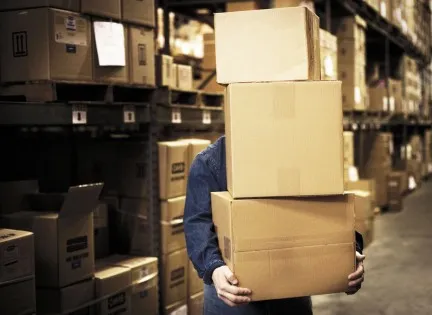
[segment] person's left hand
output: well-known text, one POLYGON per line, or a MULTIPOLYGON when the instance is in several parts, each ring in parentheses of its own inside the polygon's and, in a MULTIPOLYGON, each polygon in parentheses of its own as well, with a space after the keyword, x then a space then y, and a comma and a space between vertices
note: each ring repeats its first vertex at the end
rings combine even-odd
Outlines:
POLYGON ((349 283, 349 287, 346 293, 346 294, 351 295, 352 295, 358 292, 361 288, 362 284, 364 280, 364 267, 363 262, 365 258, 366 257, 358 252, 356 252, 356 261, 357 269, 355 272, 348 276, 349 283))

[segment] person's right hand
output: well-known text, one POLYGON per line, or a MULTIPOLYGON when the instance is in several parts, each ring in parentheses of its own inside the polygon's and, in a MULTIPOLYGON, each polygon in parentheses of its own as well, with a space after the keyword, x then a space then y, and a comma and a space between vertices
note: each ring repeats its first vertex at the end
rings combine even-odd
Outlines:
POLYGON ((237 279, 232 272, 227 266, 223 266, 214 270, 212 277, 213 282, 218 296, 223 302, 232 307, 237 306, 248 303, 252 300, 249 297, 252 292, 249 289, 237 287, 238 283, 237 279))

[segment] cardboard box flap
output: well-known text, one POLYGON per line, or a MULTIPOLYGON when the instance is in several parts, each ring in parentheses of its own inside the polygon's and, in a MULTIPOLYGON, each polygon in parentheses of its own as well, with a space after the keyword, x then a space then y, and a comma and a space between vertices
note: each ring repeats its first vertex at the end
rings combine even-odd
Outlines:
POLYGON ((61 207, 59 216, 62 217, 91 214, 96 207, 98 203, 99 197, 103 187, 102 182, 97 184, 93 184, 70 187, 63 204, 61 207))

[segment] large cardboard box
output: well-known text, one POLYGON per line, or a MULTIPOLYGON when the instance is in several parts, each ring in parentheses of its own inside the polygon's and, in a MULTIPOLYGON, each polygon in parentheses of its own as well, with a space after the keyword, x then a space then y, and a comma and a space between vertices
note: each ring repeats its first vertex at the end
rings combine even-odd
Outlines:
POLYGON ((355 270, 355 235, 354 231, 355 217, 354 209, 355 203, 354 196, 348 195, 302 198, 258 199, 233 199, 228 192, 212 193, 212 211, 220 248, 226 263, 237 277, 241 286, 252 289, 252 300, 257 301, 262 300, 288 298, 330 293, 343 292, 347 289, 347 276, 355 270))
POLYGON ((187 281, 188 277, 187 273, 188 267, 188 259, 186 249, 183 249, 176 252, 172 253, 168 255, 164 255, 162 263, 163 267, 162 276, 162 293, 164 305, 166 307, 171 305, 179 301, 187 301, 187 281))
POLYGON ((4 285, 0 286, 0 309, 3 314, 32 314, 36 313, 36 300, 35 281, 34 277, 19 282, 15 282, 8 285, 4 285))
POLYGON ((131 288, 132 284, 131 277, 131 271, 129 268, 116 266, 110 266, 104 261, 100 261, 101 266, 96 269, 95 276, 95 298, 98 299, 104 298, 101 302, 96 305, 96 315, 124 314, 131 315, 131 288))
POLYGON ((204 292, 200 292, 188 298, 188 315, 203 315, 204 307, 204 292))
POLYGON ((35 254, 36 278, 38 287, 61 288, 91 277, 94 272, 94 258, 93 211, 97 205, 102 185, 87 185, 71 187, 66 195, 55 195, 43 194, 33 195, 32 208, 37 211, 24 211, 5 216, 4 220, 8 227, 33 232, 35 241, 35 254))
POLYGON ((93 54, 93 77, 94 81, 98 82, 107 83, 128 83, 130 78, 129 74, 131 69, 129 63, 128 57, 129 51, 129 45, 128 37, 129 29, 123 25, 123 32, 125 52, 125 66, 101 66, 99 59, 99 53, 96 44, 96 35, 94 25, 94 23, 103 22, 115 24, 119 24, 118 23, 92 18, 92 32, 93 54))
POLYGON ((385 82, 381 82, 374 87, 369 87, 369 93, 370 101, 369 108, 371 111, 375 111, 382 112, 382 111, 389 112, 393 112, 395 108, 394 98, 390 94, 385 82))
POLYGON ((367 109, 368 99, 368 92, 366 87, 365 70, 364 65, 347 64, 343 64, 339 63, 338 68, 339 73, 338 77, 342 82, 342 102, 344 110, 357 110, 361 111, 367 109))
POLYGON ((188 144, 181 141, 173 141, 169 142, 158 142, 159 160, 159 169, 160 191, 160 198, 164 200, 185 195, 186 193, 187 174, 188 148, 188 144))
POLYGON ((215 28, 217 71, 217 82, 225 84, 243 82, 263 82, 297 80, 320 80, 320 72, 321 68, 320 61, 319 18, 307 8, 301 7, 221 13, 215 14, 215 28))
POLYGON ((96 16, 112 18, 119 20, 121 19, 121 0, 106 0, 102 1, 98 0, 81 0, 81 12, 84 13, 96 16))
POLYGON ((188 270, 188 295, 191 296, 196 294, 204 290, 204 286, 203 279, 199 278, 198 274, 191 261, 189 261, 188 270))
POLYGON ((32 232, 5 229, 0 229, 0 285, 3 283, 34 275, 34 237, 32 232))
POLYGON ((184 229, 183 221, 185 202, 186 197, 179 197, 170 199, 161 202, 161 222, 162 252, 164 254, 168 254, 186 247, 184 229))
MULTIPOLYGON (((129 55, 130 77, 129 81, 133 84, 142 84, 154 86, 156 84, 155 63, 155 52, 154 31, 146 28, 133 26, 129 26, 129 55)), ((131 0, 129 2, 142 3, 141 1, 131 0)), ((122 1, 126 3, 126 0, 122 1)))
POLYGON ((159 315, 158 275, 158 260, 154 257, 137 257, 129 256, 115 255, 110 257, 107 261, 114 265, 126 267, 131 269, 132 292, 131 305, 131 315, 137 315, 145 314, 152 315, 159 315))
POLYGON ((122 20, 128 22, 154 27, 155 25, 155 0, 121 0, 122 8, 122 20))
POLYGON ((337 81, 252 83, 230 84, 226 92, 225 108, 227 164, 227 175, 228 189, 234 198, 340 194, 343 193, 343 136, 341 94, 341 83, 337 81))
POLYGON ((37 314, 69 314, 71 310, 80 314, 91 314, 92 306, 83 306, 94 300, 95 296, 95 283, 93 279, 80 282, 61 288, 55 289, 39 288, 36 290, 37 306, 37 314))
POLYGON ((80 0, 2 0, 0 3, 0 10, 18 10, 34 8, 39 7, 50 7, 67 10, 78 12, 80 8, 80 0))
POLYGON ((3 44, 1 58, 1 82, 17 82, 47 80, 69 80, 92 81, 92 46, 89 19, 76 13, 48 8, 40 8, 20 11, 1 12, 0 17, 0 40, 3 44))

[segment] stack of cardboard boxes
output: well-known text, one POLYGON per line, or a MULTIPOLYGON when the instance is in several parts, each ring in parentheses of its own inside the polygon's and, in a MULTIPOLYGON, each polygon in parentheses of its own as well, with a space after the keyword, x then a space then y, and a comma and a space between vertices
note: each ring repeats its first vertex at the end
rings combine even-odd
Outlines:
POLYGON ((400 114, 404 113, 404 104, 402 94, 402 82, 399 80, 389 79, 384 80, 379 80, 375 82, 369 86, 369 110, 376 112, 385 112, 396 113, 400 114))
POLYGON ((338 80, 338 54, 337 37, 326 31, 320 28, 320 41, 321 73, 321 80, 338 80))
POLYGON ((198 277, 196 273, 188 262, 183 223, 187 178, 191 164, 197 154, 206 148, 211 142, 207 140, 189 139, 166 142, 159 142, 159 156, 161 215, 162 263, 163 267, 162 274, 163 285, 162 290, 162 299, 165 313, 169 314, 180 309, 185 308, 189 305, 189 314, 194 315, 201 313, 191 313, 200 309, 200 304, 203 300, 202 292, 203 288, 202 282, 198 277))
POLYGON ((193 90, 193 71, 192 66, 183 64, 178 64, 174 63, 174 59, 172 56, 164 55, 159 55, 156 59, 156 78, 158 86, 169 87, 173 89, 180 90, 188 91, 193 90))
POLYGON ((407 30, 406 12, 405 5, 405 0, 392 0, 388 2, 390 2, 391 10, 390 15, 391 13, 391 22, 398 27, 401 31, 405 33, 407 30))
POLYGON ((128 83, 155 86, 154 45, 154 1, 116 0, 102 1, 98 0, 46 1, 19 1, 7 0, 0 3, 0 10, 9 10, 0 14, 0 37, 5 45, 1 55, 1 81, 7 83, 17 83, 29 81, 58 80, 110 83, 128 83), (126 22, 122 24, 111 20, 126 22))
POLYGON ((215 28, 218 83, 227 84, 225 107, 228 192, 212 193, 212 213, 223 258, 238 278, 241 286, 251 288, 253 300, 274 299, 345 291, 347 285, 346 276, 355 269, 354 206, 354 195, 344 195, 341 84, 336 81, 320 81, 319 20, 314 13, 303 7, 288 8, 215 14, 215 28), (256 44, 273 49, 256 49, 256 44), (321 157, 317 164, 317 155, 321 157))
POLYGON ((368 105, 368 101, 365 74, 366 68, 366 45, 365 36, 366 22, 358 16, 343 18, 335 22, 337 31, 336 35, 338 40, 338 70, 339 72, 338 79, 342 81, 342 88, 343 110, 365 110, 368 105))
POLYGON ((421 82, 420 75, 416 61, 408 56, 404 55, 401 62, 400 71, 403 82, 402 83, 402 92, 405 112, 412 114, 419 113, 419 107, 421 100, 422 95, 421 92, 421 82))

